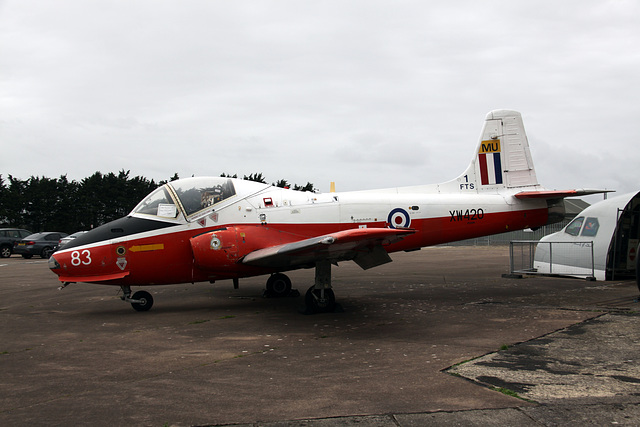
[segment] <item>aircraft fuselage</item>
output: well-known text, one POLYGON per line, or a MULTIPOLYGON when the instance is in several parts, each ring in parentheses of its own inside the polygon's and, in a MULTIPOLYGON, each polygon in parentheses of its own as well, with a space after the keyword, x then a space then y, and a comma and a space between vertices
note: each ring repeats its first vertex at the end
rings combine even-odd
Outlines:
POLYGON ((549 221, 547 201, 543 200, 521 201, 503 194, 440 195, 396 194, 369 192, 314 194, 267 186, 251 198, 243 198, 218 209, 212 209, 186 221, 168 221, 136 213, 93 230, 55 254, 55 261, 60 266, 53 269, 63 281, 77 281, 119 285, 148 285, 208 281, 252 276, 298 268, 313 267, 313 264, 270 268, 243 265, 240 261, 244 256, 259 249, 351 229, 370 228, 391 228, 416 230, 397 241, 382 245, 386 252, 408 251, 443 243, 544 225, 549 221), (220 241, 220 249, 208 249, 209 257, 195 253, 190 239, 214 231, 220 241))

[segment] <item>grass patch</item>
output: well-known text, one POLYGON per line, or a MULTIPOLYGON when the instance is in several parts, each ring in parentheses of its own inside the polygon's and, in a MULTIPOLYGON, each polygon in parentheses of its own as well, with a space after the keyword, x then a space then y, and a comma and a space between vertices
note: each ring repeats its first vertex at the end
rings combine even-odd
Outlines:
POLYGON ((500 387, 493 387, 492 389, 508 396, 514 397, 516 398, 520 398, 520 396, 514 391, 506 388, 500 387))
POLYGON ((233 315, 226 315, 218 318, 221 319, 227 319, 234 318, 237 316, 233 315))
POLYGON ((512 397, 528 402, 532 403, 536 403, 535 401, 522 397, 516 392, 512 390, 502 387, 491 387, 490 389, 494 391, 496 391, 508 396, 512 397))
POLYGON ((211 321, 209 319, 205 319, 203 320, 197 320, 187 323, 190 325, 192 325, 204 323, 211 321))

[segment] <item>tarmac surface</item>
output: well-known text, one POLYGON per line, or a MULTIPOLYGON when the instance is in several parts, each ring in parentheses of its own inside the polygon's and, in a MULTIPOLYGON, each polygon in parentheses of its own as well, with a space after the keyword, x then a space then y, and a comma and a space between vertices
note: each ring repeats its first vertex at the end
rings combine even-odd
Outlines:
POLYGON ((508 247, 433 247, 410 253, 391 254, 395 262, 364 271, 351 262, 332 268, 334 290, 344 312, 314 315, 300 315, 306 289, 313 283, 313 269, 288 273, 301 296, 294 298, 261 298, 266 277, 240 280, 240 290, 234 290, 230 281, 144 288, 154 294, 155 306, 148 312, 137 312, 120 300, 117 287, 75 283, 59 291, 57 278, 49 270, 45 259, 0 258, 0 425, 150 425, 346 426, 503 425, 544 426, 565 425, 640 425, 640 305, 635 281, 591 282, 577 279, 538 277, 507 279, 500 277, 509 270, 508 247))

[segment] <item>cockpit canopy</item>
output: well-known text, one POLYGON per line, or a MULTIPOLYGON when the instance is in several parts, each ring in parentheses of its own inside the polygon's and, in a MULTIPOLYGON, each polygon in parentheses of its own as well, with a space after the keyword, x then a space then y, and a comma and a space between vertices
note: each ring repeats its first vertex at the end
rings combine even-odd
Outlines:
POLYGON ((220 177, 197 177, 183 179, 167 183, 152 192, 135 207, 131 213, 148 215, 170 219, 175 219, 181 213, 188 218, 227 199, 236 195, 236 191, 232 179, 220 177))

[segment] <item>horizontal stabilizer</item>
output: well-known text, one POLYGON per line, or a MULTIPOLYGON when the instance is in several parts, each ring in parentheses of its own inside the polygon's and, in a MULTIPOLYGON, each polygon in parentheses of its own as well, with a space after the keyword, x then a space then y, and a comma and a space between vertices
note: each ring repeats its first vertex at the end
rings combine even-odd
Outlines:
POLYGON ((556 199, 570 197, 577 197, 595 194, 613 192, 614 190, 585 189, 584 189, 576 189, 572 190, 552 190, 530 191, 525 191, 515 194, 514 196, 519 199, 556 199))
POLYGON ((396 241, 407 235, 415 233, 414 229, 374 228, 359 228, 342 231, 298 241, 257 250, 247 255, 241 260, 241 264, 264 267, 280 268, 300 266, 312 264, 318 261, 327 260, 333 262, 357 259, 360 266, 381 263, 380 251, 383 243, 396 241), (366 257, 370 255, 371 261, 366 257))

